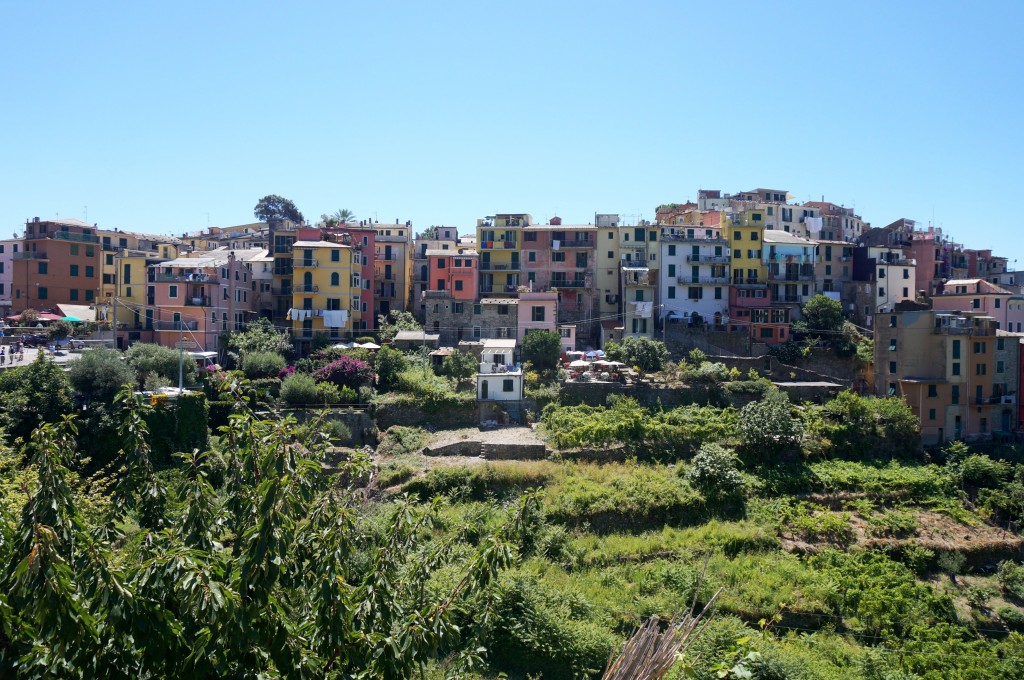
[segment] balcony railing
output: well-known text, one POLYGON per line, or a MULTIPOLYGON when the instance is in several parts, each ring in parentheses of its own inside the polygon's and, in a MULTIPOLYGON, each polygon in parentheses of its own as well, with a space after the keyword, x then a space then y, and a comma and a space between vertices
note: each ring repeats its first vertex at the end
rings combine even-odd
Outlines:
POLYGON ((293 289, 290 287, 273 287, 272 290, 272 295, 279 296, 291 296, 293 293, 293 289))
POLYGON ((583 288, 587 287, 587 281, 580 279, 566 280, 555 280, 553 279, 550 284, 552 288, 583 288))
POLYGON ((729 283, 729 279, 727 276, 715 277, 703 277, 679 276, 676 281, 681 284, 717 284, 724 285, 729 283))
POLYGON ((444 299, 452 296, 452 291, 448 290, 424 290, 421 294, 422 297, 428 299, 444 299))
POLYGON ((733 278, 731 284, 735 286, 761 286, 766 284, 766 282, 755 277, 751 278, 733 278))
POLYGON ((495 272, 512 271, 521 271, 521 263, 503 263, 499 264, 495 263, 481 263, 479 271, 495 272))
POLYGON ((315 268, 319 266, 318 259, 302 258, 304 259, 297 259, 292 261, 293 268, 315 268))
POLYGON ((705 235, 697 235, 689 236, 682 234, 662 233, 662 241, 675 241, 679 242, 696 241, 704 243, 715 243, 726 244, 727 240, 721 236, 713 236, 709 237, 705 235))
POLYGON ((794 304, 800 302, 800 296, 796 295, 776 295, 772 300, 773 303, 784 304, 794 304))
POLYGON ((708 263, 717 264, 727 264, 731 261, 729 256, 691 255, 686 256, 686 262, 708 263))
POLYGON ((768 271, 768 280, 800 281, 811 281, 815 279, 815 276, 811 273, 774 272, 768 271))
POLYGON ((295 285, 292 290, 296 293, 319 293, 319 285, 295 285))
POLYGON ((518 245, 517 241, 481 241, 478 245, 479 249, 484 250, 514 250, 518 249, 518 245))
POLYGON ((149 271, 147 279, 149 283, 162 282, 174 282, 187 283, 210 284, 219 284, 220 280, 219 276, 206 274, 189 274, 158 272, 149 271))
POLYGON ((13 260, 30 260, 34 259, 43 260, 47 260, 48 256, 45 252, 31 251, 22 251, 13 254, 13 260))
POLYGON ((191 298, 186 298, 185 305, 188 306, 206 307, 210 306, 210 298, 206 297, 189 297, 191 298))
POLYGON ((98 236, 81 234, 57 230, 51 234, 51 238, 59 240, 83 243, 99 243, 99 239, 98 236))
POLYGON ((594 248, 597 240, 585 239, 572 239, 570 240, 565 240, 559 241, 559 248, 575 249, 578 248, 594 248))
POLYGON ((198 321, 156 321, 154 324, 154 328, 158 331, 194 331, 198 330, 198 321))
POLYGON ((393 253, 389 255, 378 253, 374 255, 376 261, 399 261, 399 258, 397 254, 393 253))

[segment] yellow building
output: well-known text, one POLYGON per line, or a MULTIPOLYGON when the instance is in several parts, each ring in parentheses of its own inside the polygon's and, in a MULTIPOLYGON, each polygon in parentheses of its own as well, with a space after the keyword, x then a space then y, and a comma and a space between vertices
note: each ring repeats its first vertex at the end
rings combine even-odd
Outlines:
POLYGON ((360 309, 361 272, 361 255, 349 244, 322 240, 316 241, 294 241, 292 255, 292 303, 288 315, 299 352, 310 351, 314 334, 323 333, 332 338, 341 338, 351 334, 354 327, 353 312, 360 309))
POLYGON ((740 211, 722 220, 722 229, 729 242, 732 257, 731 261, 732 285, 767 285, 767 268, 762 256, 765 213, 762 209, 740 211))
POLYGON ((660 227, 642 221, 640 225, 620 225, 618 229, 618 243, 622 281, 622 310, 625 335, 653 337, 656 320, 661 317, 659 305, 657 280, 659 264, 658 256, 660 227))
POLYGON ((516 295, 521 279, 521 260, 522 228, 532 224, 532 216, 528 214, 497 214, 477 221, 477 246, 480 257, 480 294, 489 296, 504 295, 516 295))
POLYGON ((119 267, 115 260, 119 257, 141 257, 155 261, 176 259, 182 250, 182 240, 173 236, 147 234, 116 230, 100 230, 96 232, 101 244, 101 282, 97 300, 101 303, 111 303, 118 283, 117 271, 119 267))
POLYGON ((411 311, 412 274, 413 260, 413 238, 411 222, 386 224, 374 222, 375 237, 373 296, 377 314, 385 316, 391 311, 411 311))
POLYGON ((605 321, 616 321, 612 317, 620 313, 620 257, 618 228, 619 216, 614 214, 597 214, 594 219, 597 230, 597 237, 595 257, 595 275, 594 279, 598 302, 597 316, 605 321))

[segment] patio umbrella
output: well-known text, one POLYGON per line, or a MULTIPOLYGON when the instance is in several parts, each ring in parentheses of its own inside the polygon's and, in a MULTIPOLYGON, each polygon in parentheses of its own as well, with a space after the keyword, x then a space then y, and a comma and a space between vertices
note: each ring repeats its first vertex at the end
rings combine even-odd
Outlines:
POLYGON ((590 366, 590 362, 582 360, 575 360, 569 364, 569 367, 574 368, 581 368, 590 366))
POLYGON ((381 346, 376 344, 372 342, 365 342, 367 343, 358 344, 355 346, 362 348, 370 350, 376 350, 381 348, 381 346))
POLYGON ((61 320, 75 323, 73 322, 82 322, 82 319, 78 317, 72 316, 65 316, 61 320))

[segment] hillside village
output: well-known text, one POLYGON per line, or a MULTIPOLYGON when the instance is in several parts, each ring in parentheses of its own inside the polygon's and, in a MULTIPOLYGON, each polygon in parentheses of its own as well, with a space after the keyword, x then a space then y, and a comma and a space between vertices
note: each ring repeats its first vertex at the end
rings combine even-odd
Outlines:
POLYGON ((876 229, 848 209, 825 201, 793 204, 787 191, 760 189, 732 194, 701 189, 696 202, 660 205, 652 222, 599 213, 587 225, 511 212, 481 217, 474 229, 358 219, 344 210, 309 224, 289 200, 268 195, 255 206, 258 222, 171 237, 101 227, 76 220, 29 220, 21 237, 1 244, 0 492, 0 676, 117 677, 543 678, 927 679, 1024 677, 1024 412, 1016 399, 1024 365, 1024 274, 990 251, 965 249, 939 230, 904 219, 876 229), (659 671, 637 669, 657 648, 669 658, 659 671))

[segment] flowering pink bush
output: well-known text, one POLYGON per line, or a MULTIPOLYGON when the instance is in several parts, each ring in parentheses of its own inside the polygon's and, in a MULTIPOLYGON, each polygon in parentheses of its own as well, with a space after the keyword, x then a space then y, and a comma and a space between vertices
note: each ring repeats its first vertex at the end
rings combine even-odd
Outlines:
POLYGON ((282 380, 296 372, 296 368, 293 364, 280 370, 278 374, 278 378, 282 380))
POLYGON ((317 370, 312 375, 317 382, 329 382, 341 387, 349 387, 355 389, 361 386, 371 384, 374 378, 373 370, 367 363, 347 356, 342 357, 317 370))

